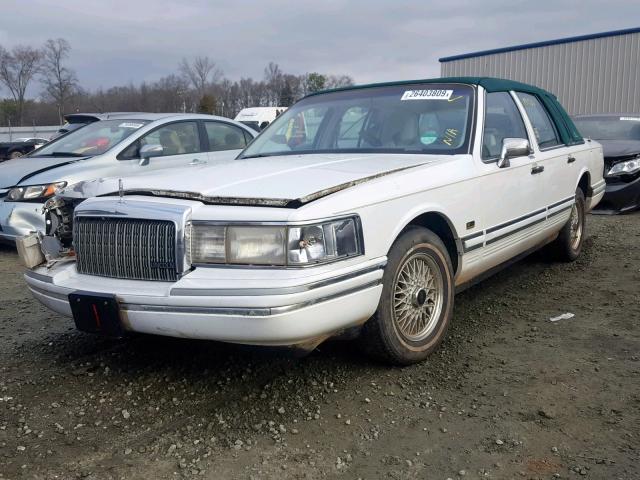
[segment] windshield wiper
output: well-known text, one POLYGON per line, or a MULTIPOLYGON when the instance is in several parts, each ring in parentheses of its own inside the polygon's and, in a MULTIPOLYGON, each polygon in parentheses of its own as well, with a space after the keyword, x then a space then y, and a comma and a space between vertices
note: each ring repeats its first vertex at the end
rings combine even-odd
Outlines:
POLYGON ((71 152, 53 152, 49 154, 39 155, 33 155, 30 157, 79 157, 84 157, 88 156, 88 155, 71 152))
POLYGON ((285 153, 289 153, 287 152, 277 152, 273 153, 267 153, 251 155, 247 156, 243 156, 237 159, 244 159, 261 158, 275 156, 282 155, 285 153))

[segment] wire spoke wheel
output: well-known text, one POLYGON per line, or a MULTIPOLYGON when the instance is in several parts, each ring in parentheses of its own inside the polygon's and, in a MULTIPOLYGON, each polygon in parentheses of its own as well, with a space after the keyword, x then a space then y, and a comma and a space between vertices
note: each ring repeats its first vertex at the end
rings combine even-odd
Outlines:
POLYGON ((572 249, 577 250, 581 242, 583 229, 582 222, 582 216, 580 213, 577 203, 572 207, 569 223, 570 239, 570 245, 572 249))
POLYGON ((432 257, 423 253, 415 253, 407 258, 398 271, 393 287, 393 321, 399 333, 407 340, 413 342, 419 342, 429 336, 437 325, 443 307, 444 295, 443 296, 444 282, 441 271, 432 257))

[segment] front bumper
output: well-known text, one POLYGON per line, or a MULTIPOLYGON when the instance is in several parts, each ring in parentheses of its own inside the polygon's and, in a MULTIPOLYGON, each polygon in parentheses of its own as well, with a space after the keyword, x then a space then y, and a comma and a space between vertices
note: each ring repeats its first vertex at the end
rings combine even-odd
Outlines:
POLYGON ((620 181, 614 182, 607 182, 605 193, 603 198, 594 213, 625 213, 640 208, 640 175, 631 181, 625 182, 620 181))
POLYGON ((196 339, 205 339, 244 344, 282 346, 312 345, 344 329, 361 325, 372 316, 378 305, 382 289, 382 276, 386 258, 343 265, 336 264, 297 270, 244 268, 198 268, 175 283, 123 280, 77 274, 74 263, 59 264, 50 269, 41 267, 24 274, 28 287, 36 298, 51 309, 64 315, 71 316, 68 295, 76 291, 115 294, 120 307, 123 326, 126 331, 196 339))
POLYGON ((43 213, 43 203, 31 202, 14 202, 0 201, 0 240, 11 242, 15 242, 17 238, 28 234, 32 232, 45 230, 45 217, 43 213))

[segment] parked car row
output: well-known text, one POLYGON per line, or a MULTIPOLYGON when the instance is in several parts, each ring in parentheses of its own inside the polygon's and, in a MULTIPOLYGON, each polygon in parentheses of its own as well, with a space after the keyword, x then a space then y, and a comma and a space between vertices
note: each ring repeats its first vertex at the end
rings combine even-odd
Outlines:
POLYGON ((70 132, 52 141, 29 156, 2 163, 0 180, 0 239, 12 241, 31 232, 45 230, 44 203, 58 189, 81 181, 114 176, 127 177, 147 174, 151 171, 168 168, 192 168, 198 166, 232 159, 257 135, 255 131, 240 123, 224 118, 205 115, 177 114, 111 114, 108 119, 90 123, 82 128, 70 132))
POLYGON ((17 238, 20 254, 29 268, 24 277, 33 295, 52 310, 72 317, 79 330, 117 337, 134 332, 310 350, 331 336, 356 337, 365 349, 392 363, 403 365, 423 360, 441 343, 452 317, 454 293, 542 246, 558 259, 571 262, 580 254, 585 235, 586 215, 605 195, 602 146, 582 136, 555 97, 542 89, 515 82, 488 78, 460 78, 387 83, 345 88, 309 95, 282 113, 252 141, 255 132, 244 125, 213 117, 139 115, 97 122, 53 142, 5 171, 0 221, 5 238, 17 238), (22 169, 28 162, 37 162, 37 168, 22 169), (41 233, 22 236, 35 228, 41 233))
POLYGON ((630 114, 621 113, 604 115, 583 115, 574 117, 577 126, 584 136, 597 140, 603 146, 605 167, 604 173, 607 184, 604 198, 595 213, 623 213, 632 211, 640 208, 640 114, 630 114))
POLYGON ((48 142, 48 140, 46 139, 34 137, 26 137, 22 138, 18 138, 13 141, 7 142, 0 142, 0 163, 6 160, 18 158, 28 154, 48 142))

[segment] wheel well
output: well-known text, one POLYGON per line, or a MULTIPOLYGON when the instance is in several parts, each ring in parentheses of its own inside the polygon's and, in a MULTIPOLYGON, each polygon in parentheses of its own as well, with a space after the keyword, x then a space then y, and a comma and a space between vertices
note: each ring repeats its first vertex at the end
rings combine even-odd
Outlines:
POLYGON ((592 192, 591 191, 590 176, 589 172, 585 172, 580 179, 578 185, 579 188, 583 191, 585 198, 591 196, 592 192))
POLYGON ((420 215, 409 222, 407 226, 419 226, 427 228, 432 231, 441 239, 445 246, 451 260, 454 272, 457 273, 459 261, 458 248, 457 246, 455 232, 452 226, 446 217, 438 213, 433 212, 429 212, 420 215))

